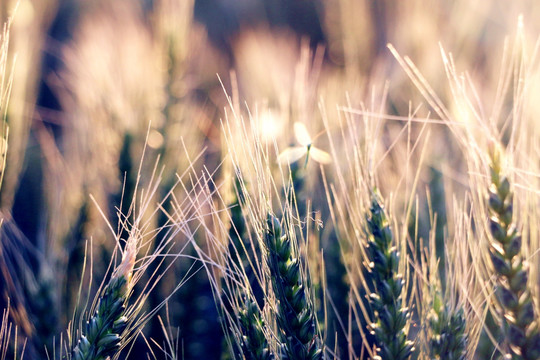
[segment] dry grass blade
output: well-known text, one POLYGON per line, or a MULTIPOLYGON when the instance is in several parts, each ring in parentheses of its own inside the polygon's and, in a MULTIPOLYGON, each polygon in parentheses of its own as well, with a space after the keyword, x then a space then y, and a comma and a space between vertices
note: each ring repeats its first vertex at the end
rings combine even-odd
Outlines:
POLYGON ((23 345, 19 351, 18 340, 18 332, 17 327, 12 324, 9 319, 10 315, 10 310, 9 306, 5 309, 4 309, 2 313, 2 317, 0 323, 0 360, 6 360, 9 355, 7 354, 13 355, 13 359, 15 360, 18 358, 23 359, 25 351, 26 345, 25 341, 23 345), (14 354, 10 354, 11 347, 15 348, 14 354))

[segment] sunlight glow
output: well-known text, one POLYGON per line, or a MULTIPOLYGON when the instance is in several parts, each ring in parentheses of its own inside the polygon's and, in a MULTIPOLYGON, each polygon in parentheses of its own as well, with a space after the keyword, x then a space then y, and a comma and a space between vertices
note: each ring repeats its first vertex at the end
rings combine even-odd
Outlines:
POLYGON ((259 116, 258 121, 258 131, 261 138, 264 142, 268 142, 272 141, 276 138, 280 131, 282 127, 282 123, 279 117, 274 112, 270 110, 266 110, 259 116))

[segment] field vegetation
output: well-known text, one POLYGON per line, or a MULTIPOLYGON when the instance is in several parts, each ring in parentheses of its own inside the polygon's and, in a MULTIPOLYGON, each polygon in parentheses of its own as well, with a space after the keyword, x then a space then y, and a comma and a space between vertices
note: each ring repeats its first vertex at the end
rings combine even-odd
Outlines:
POLYGON ((540 359, 540 106, 540 5, 533 0, 368 1, 364 0, 260 1, 149 0, 145 1, 5 0, 0 3, 0 235, 0 359, 244 359, 248 360, 397 359, 540 359))

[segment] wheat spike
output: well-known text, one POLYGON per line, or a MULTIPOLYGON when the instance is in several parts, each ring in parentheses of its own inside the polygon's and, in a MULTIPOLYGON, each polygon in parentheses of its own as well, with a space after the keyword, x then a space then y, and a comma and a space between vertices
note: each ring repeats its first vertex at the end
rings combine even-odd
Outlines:
POLYGON ((321 359, 323 355, 322 349, 318 338, 313 307, 307 296, 307 290, 300 269, 300 259, 294 256, 291 240, 287 235, 282 233, 282 228, 278 219, 272 215, 268 215, 265 243, 268 251, 267 261, 271 276, 272 285, 277 301, 277 322, 285 352, 289 360, 314 360, 321 359))
POLYGON ((137 253, 137 241, 133 236, 128 241, 120 263, 113 273, 110 280, 103 290, 100 296, 98 304, 92 316, 86 323, 75 347, 72 352, 72 360, 103 360, 111 357, 120 350, 122 342, 122 334, 126 327, 128 320, 125 315, 126 305, 128 299, 131 286, 131 277, 137 253))
POLYGON ((521 253, 522 237, 513 219, 513 194, 509 180, 502 172, 500 151, 496 150, 492 153, 490 170, 491 176, 491 183, 489 189, 488 203, 489 213, 489 228, 491 235, 490 254, 493 267, 497 274, 497 296, 501 309, 504 314, 506 336, 510 345, 513 359, 536 360, 540 358, 540 333, 538 327, 538 320, 530 290, 528 286, 528 266, 521 253))
POLYGON ((399 253, 393 244, 394 237, 378 193, 375 189, 373 193, 369 217, 367 221, 369 233, 368 242, 368 252, 370 259, 370 272, 375 290, 370 296, 370 302, 375 314, 376 321, 371 326, 377 342, 376 358, 384 360, 404 360, 409 358, 414 348, 412 342, 407 339, 406 325, 410 318, 409 309, 403 305, 402 292, 404 281, 402 275, 398 273, 399 253))

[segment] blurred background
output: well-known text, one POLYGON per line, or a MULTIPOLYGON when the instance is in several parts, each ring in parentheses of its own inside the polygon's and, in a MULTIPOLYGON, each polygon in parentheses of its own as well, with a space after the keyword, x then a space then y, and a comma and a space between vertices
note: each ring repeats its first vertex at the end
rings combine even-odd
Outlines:
MULTIPOLYGON (((3 107, 9 127, 9 145, 0 196, 0 208, 3 214, 1 263, 4 279, 0 284, 2 308, 10 301, 13 320, 30 340, 26 350, 29 359, 42 357, 70 320, 77 303, 77 294, 82 277, 86 240, 92 239, 95 280, 103 278, 114 244, 96 203, 114 225, 118 221, 117 208, 125 212, 137 178, 140 159, 146 141, 148 165, 143 163, 142 182, 148 181, 154 161, 159 156, 165 168, 161 193, 166 195, 179 173, 207 170, 226 181, 230 176, 221 165, 226 153, 219 122, 227 115, 228 94, 238 109, 249 108, 257 118, 268 119, 281 147, 294 140, 291 124, 298 120, 321 130, 321 109, 327 109, 330 118, 339 117, 338 106, 397 115, 427 116, 430 110, 386 46, 391 43, 400 54, 409 56, 443 100, 451 97, 441 61, 441 47, 452 53, 456 68, 468 71, 469 79, 477 85, 477 101, 487 110, 495 97, 506 36, 515 36, 520 13, 525 24, 521 40, 526 48, 534 49, 540 29, 540 2, 533 0, 489 0, 474 2, 466 0, 318 0, 92 0, 0 0, 0 18, 4 24, 12 15, 5 82, 13 81, 8 105, 3 107)), ((206 273, 193 271, 198 266, 188 260, 177 263, 149 298, 149 309, 157 306, 187 273, 194 276, 170 298, 167 327, 178 330, 182 359, 218 359, 224 357, 223 333, 206 273)), ((445 207, 440 176, 450 170, 437 165, 441 156, 450 159, 448 167, 458 172, 463 165, 444 127, 432 130, 441 139, 432 150, 421 180, 440 196, 439 219, 444 220, 445 207)), ((336 299, 344 280, 338 250, 328 261, 328 276, 334 276, 336 299)), ((145 336, 161 344, 165 335, 156 317, 144 330, 145 336)), ((324 198, 321 184, 312 184, 314 197, 324 198)), ((147 347, 142 339, 135 343, 145 354, 147 347)), ((400 123, 389 125, 389 133, 399 131, 400 123)), ((156 227, 166 223, 166 218, 155 218, 156 227)), ((420 127, 411 129, 413 134, 420 132, 420 127)), ((418 232, 429 233, 427 226, 418 232)))

